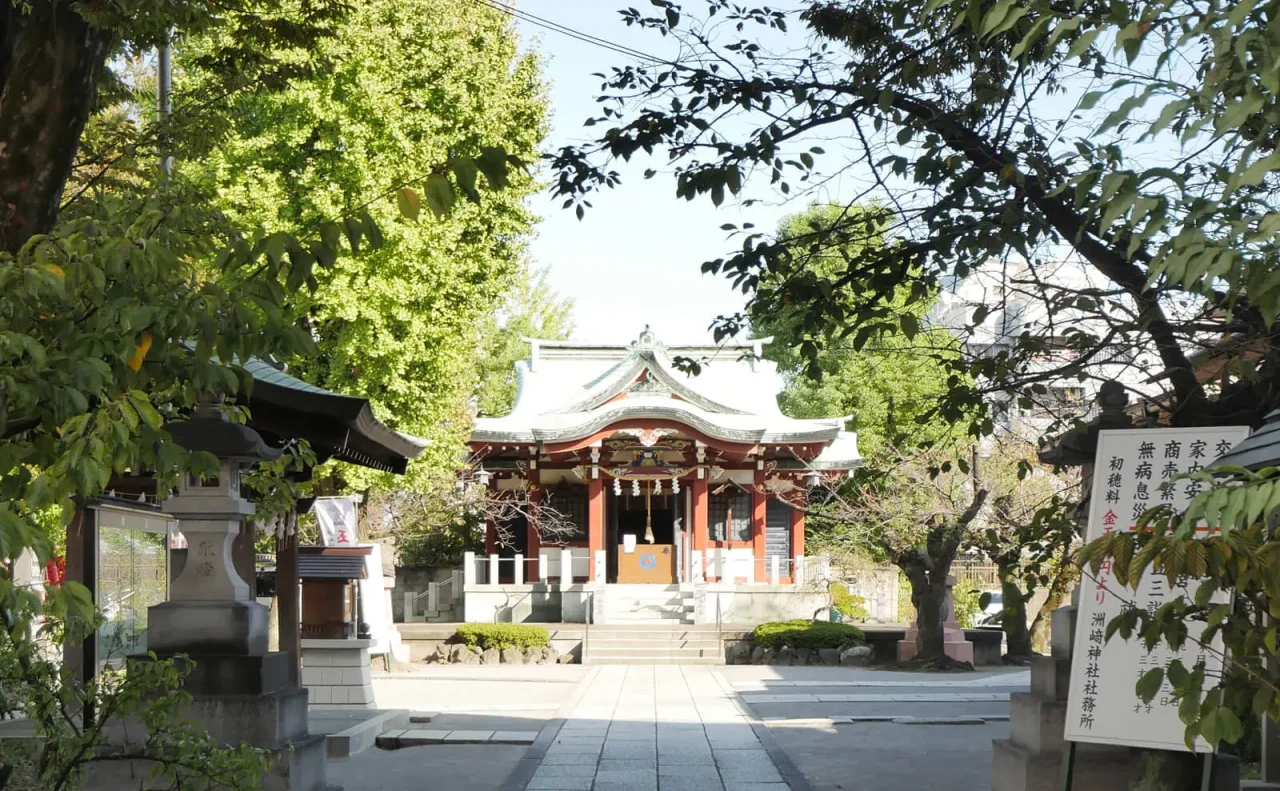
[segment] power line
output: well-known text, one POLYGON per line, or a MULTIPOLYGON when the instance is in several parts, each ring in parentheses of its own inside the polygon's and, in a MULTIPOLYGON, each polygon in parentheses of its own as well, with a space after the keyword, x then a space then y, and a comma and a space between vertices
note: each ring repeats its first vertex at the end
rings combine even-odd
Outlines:
POLYGON ((676 66, 674 63, 612 41, 589 34, 519 9, 497 0, 474 0, 476 3, 553 32, 627 56, 651 63, 676 66))

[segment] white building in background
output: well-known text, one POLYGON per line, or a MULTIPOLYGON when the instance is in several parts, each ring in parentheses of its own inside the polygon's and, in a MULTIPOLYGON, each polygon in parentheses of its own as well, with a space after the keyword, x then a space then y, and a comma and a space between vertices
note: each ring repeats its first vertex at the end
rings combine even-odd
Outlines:
POLYGON ((1036 395, 1030 409, 1008 393, 991 393, 990 400, 997 429, 1033 441, 1062 423, 1091 416, 1098 389, 1107 380, 1118 381, 1130 391, 1131 398, 1159 396, 1164 382, 1152 381, 1163 369, 1145 334, 1116 339, 1087 363, 1083 378, 1074 371, 1055 372, 1075 362, 1078 353, 1071 342, 1072 335, 1084 332, 1103 339, 1111 329, 1097 311, 1119 316, 1131 309, 1127 298, 1114 295, 1116 287, 1092 269, 1071 261, 1039 264, 1034 271, 1023 261, 992 261, 943 292, 929 319, 932 326, 949 330, 963 341, 967 353, 973 357, 995 357, 1012 351, 1021 337, 1044 338, 1045 350, 1032 363, 1029 370, 1043 372, 1045 393, 1036 395), (1085 310, 1069 302, 1081 296, 1098 300, 1098 310, 1085 310), (968 327, 983 310, 986 316, 972 331, 968 327), (1062 306, 1050 312, 1049 305, 1062 306))

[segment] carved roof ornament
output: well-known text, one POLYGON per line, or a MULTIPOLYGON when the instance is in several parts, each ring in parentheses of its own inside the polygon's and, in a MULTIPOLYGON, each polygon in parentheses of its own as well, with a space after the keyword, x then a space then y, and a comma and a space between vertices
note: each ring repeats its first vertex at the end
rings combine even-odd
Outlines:
POLYGON ((672 435, 676 433, 675 429, 661 428, 648 429, 638 428, 629 428, 627 429, 620 429, 617 433, 626 435, 636 437, 640 444, 647 448, 651 448, 658 444, 659 440, 664 437, 672 435))
POLYGON ((652 357, 652 353, 656 350, 665 350, 666 346, 657 340, 655 334, 651 331, 650 326, 646 324, 644 329, 640 334, 637 339, 630 344, 630 349, 640 356, 647 356, 643 353, 648 353, 648 356, 652 357))
POLYGON ((626 394, 645 395, 654 395, 672 397, 674 396, 673 390, 646 370, 637 380, 626 389, 626 394))

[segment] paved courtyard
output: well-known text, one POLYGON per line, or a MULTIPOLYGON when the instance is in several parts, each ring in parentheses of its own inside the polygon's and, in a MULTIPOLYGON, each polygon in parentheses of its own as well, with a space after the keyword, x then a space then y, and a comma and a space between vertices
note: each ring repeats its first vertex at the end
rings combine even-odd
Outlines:
POLYGON ((533 791, 748 791, 783 791, 801 782, 786 756, 776 749, 763 726, 754 726, 715 671, 705 666, 635 665, 595 667, 576 701, 555 734, 534 748, 508 787, 533 791))
POLYGON ((432 722, 414 727, 438 733, 538 733, 534 745, 438 743, 387 751, 374 749, 330 764, 329 781, 352 791, 808 791, 985 791, 990 788, 990 743, 1007 735, 1008 694, 1028 687, 1027 671, 1001 670, 963 674, 930 674, 815 667, 634 665, 628 666, 442 667, 400 676, 374 676, 378 706, 436 712, 432 722))
MULTIPOLYGON (((574 694, 589 669, 581 666, 457 666, 443 665, 412 673, 375 675, 373 683, 377 707, 435 714, 429 723, 411 726, 416 729, 446 733, 497 734, 540 732, 574 694)), ((354 791, 498 791, 521 763, 528 745, 494 743, 491 736, 485 744, 439 743, 393 750, 369 749, 350 758, 328 762, 328 783, 354 791)))

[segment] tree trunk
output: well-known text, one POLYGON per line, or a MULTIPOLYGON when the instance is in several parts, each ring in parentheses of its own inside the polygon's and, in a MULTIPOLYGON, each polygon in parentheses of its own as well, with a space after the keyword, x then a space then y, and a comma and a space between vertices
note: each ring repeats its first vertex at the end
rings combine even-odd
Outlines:
POLYGON ((1011 663, 1029 663, 1032 655, 1031 634, 1028 624, 1027 611, 1027 602, 1030 597, 1029 593, 1024 593, 1018 586, 1015 567, 1006 571, 1004 567, 1000 567, 1002 598, 1001 626, 1005 634, 1007 644, 1005 660, 1011 663))
POLYGON ((1072 584, 1078 578, 1078 569, 1069 557, 1072 547, 1068 546, 1065 551, 1054 580, 1050 587, 1047 599, 1038 612, 1031 626, 1030 630, 1033 647, 1040 653, 1048 653, 1050 636, 1049 631, 1052 613, 1062 604, 1072 584))
POLYGON ((53 226, 84 127, 94 103, 98 79, 110 47, 111 33, 90 27, 68 0, 52 0, 33 4, 31 14, 24 16, 14 13, 11 0, 0 0, 0 89, 0 252, 16 253, 32 235, 48 232, 53 226))
POLYGON ((920 559, 905 559, 897 562, 911 585, 911 599, 916 611, 917 639, 917 660, 924 662, 942 661, 945 657, 943 624, 946 589, 945 581, 946 575, 938 577, 920 559))

